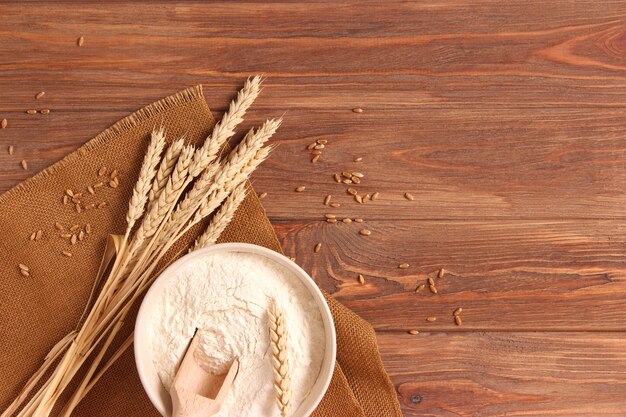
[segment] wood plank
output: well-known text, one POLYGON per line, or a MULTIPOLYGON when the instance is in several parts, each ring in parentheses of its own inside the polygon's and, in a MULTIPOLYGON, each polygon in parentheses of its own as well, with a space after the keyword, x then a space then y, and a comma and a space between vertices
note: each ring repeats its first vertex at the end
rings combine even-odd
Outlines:
MULTIPOLYGON (((626 169, 626 127, 623 122, 626 109, 502 109, 496 112, 483 109, 470 109, 445 112, 429 109, 356 113, 349 111, 289 111, 275 142, 280 146, 255 175, 256 189, 270 193, 264 202, 273 220, 319 218, 327 209, 321 204, 325 195, 332 194, 338 202, 351 207, 348 211, 369 218, 412 219, 559 218, 626 218, 626 169), (367 176, 358 187, 361 193, 380 191, 383 197, 375 203, 357 206, 346 192, 347 186, 333 182, 332 174, 346 169, 362 171, 367 176), (321 137, 330 140, 319 162, 312 166, 305 145, 321 137), (307 192, 295 194, 293 190, 298 184, 307 186, 307 192), (409 190, 417 200, 409 203, 402 195, 409 190), (362 163, 351 162, 357 155, 366 157, 362 163)), ((53 110, 49 116, 18 114, 0 134, 0 190, 5 190, 62 157, 136 107, 116 112, 77 113, 53 110), (23 172, 18 164, 23 157, 30 162, 31 172, 23 172), (7 156, 6 147, 15 144, 16 154, 12 157, 7 156)), ((254 109, 240 131, 282 113, 254 109)))
POLYGON ((328 224, 323 221, 274 223, 286 254, 295 257, 298 263, 314 277, 318 284, 369 322, 378 330, 406 330, 410 328, 421 330, 473 331, 518 330, 607 330, 626 331, 626 256, 624 252, 626 229, 621 221, 404 221, 367 221, 362 224, 328 224), (414 292, 417 284, 424 283, 427 277, 435 279, 438 295, 433 295, 426 288, 418 293, 414 292), (463 308, 463 326, 455 327, 452 313, 458 306, 463 308), (371 236, 362 236, 357 233, 363 226, 372 231, 371 236), (366 285, 359 285, 356 279, 359 273, 365 275, 366 285), (316 242, 324 242, 319 254, 312 253, 316 242), (442 266, 447 271, 443 279, 436 278, 437 272, 442 266), (410 269, 400 270, 398 265, 405 262, 410 264, 410 269), (430 323, 425 320, 429 316, 437 316, 437 322, 430 323))
POLYGON ((483 417, 510 416, 626 416, 626 336, 622 333, 541 333, 429 333, 412 336, 407 334, 385 333, 377 335, 385 366, 397 388, 405 417, 447 416, 479 416, 483 417))
POLYGON ((375 2, 326 4, 322 2, 255 4, 181 2, 178 7, 150 7, 147 3, 77 4, 73 2, 37 3, 38 20, 31 19, 32 6, 24 3, 3 4, 3 38, 2 91, 15 91, 0 97, 0 110, 16 109, 19 98, 29 99, 36 88, 47 88, 66 104, 83 94, 92 98, 80 104, 87 110, 117 105, 113 97, 133 91, 132 103, 143 102, 149 90, 153 99, 176 89, 203 81, 208 84, 238 83, 242 77, 262 71, 283 88, 278 96, 285 107, 344 107, 354 102, 375 109, 417 104, 435 106, 580 106, 623 106, 626 85, 624 81, 622 19, 626 10, 623 2, 527 2, 471 4, 460 0, 433 5, 426 3, 375 2), (79 49, 74 43, 79 35, 86 35, 86 45, 79 49), (327 92, 332 99, 321 100, 316 97, 327 92), (133 16, 132 23, 123 16, 133 16), (59 72, 51 78, 50 71, 59 72))

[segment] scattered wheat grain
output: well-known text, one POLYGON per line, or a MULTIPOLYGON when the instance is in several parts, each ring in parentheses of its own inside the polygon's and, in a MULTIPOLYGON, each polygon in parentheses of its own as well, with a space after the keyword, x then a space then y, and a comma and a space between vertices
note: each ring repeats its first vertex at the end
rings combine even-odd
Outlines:
POLYGON ((13 145, 9 145, 8 148, 8 154, 12 156, 14 153, 14 147, 13 145))
POLYGON ((337 208, 341 207, 341 204, 339 203, 333 202, 335 203, 330 203, 329 206, 333 208, 337 208))
POLYGON ((358 278, 357 276, 358 282, 362 285, 363 285, 365 281, 363 276, 362 274, 358 274, 358 278))
POLYGON ((304 186, 299 186, 295 188, 295 191, 298 192, 302 192, 307 188, 304 186))
POLYGON ((420 284, 416 287, 415 292, 418 292, 425 288, 425 284, 420 284))
POLYGON ((443 268, 441 268, 438 273, 438 278, 440 278, 440 279, 444 277, 445 271, 443 268))
POLYGON ((259 199, 265 199, 263 198, 267 197, 268 193, 266 192, 262 192, 264 193, 260 193, 258 196, 259 199))
POLYGON ((406 263, 402 263, 398 265, 398 268, 401 269, 408 269, 410 266, 410 264, 406 263))
POLYGON ((360 162, 364 159, 362 157, 358 157, 354 159, 354 162, 360 162))
POLYGON ((359 231, 359 235, 360 234, 364 236, 368 236, 371 235, 371 231, 367 229, 362 229, 359 231))
POLYGON ((352 221, 353 220, 349 218, 345 218, 341 220, 343 221, 341 222, 348 224, 346 223, 351 223, 352 221))
POLYGON ((362 108, 358 107, 357 108, 353 108, 352 111, 355 113, 363 113, 364 110, 362 108))
POLYGON ((327 195, 324 200, 324 205, 329 205, 330 201, 332 197, 331 195, 327 195))
POLYGON ((23 159, 21 162, 21 167, 22 165, 23 170, 28 170, 28 165, 27 161, 23 159))
POLYGON ((460 326, 462 325, 462 320, 460 316, 459 315, 455 315, 454 318, 455 325, 460 326))
POLYGON ((408 333, 412 335, 416 335, 419 334, 419 331, 415 329, 412 329, 408 330, 408 333))
POLYGON ((2 129, 7 128, 8 124, 8 120, 5 118, 4 117, 0 123, 0 126, 2 129))
POLYGON ((336 215, 332 214, 328 214, 330 213, 326 214, 325 213, 325 217, 328 219, 336 219, 336 215))
POLYGON ((80 36, 77 40, 77 46, 81 47, 83 46, 85 41, 83 36, 80 36))
POLYGON ((438 319, 434 316, 430 316, 426 318, 426 321, 429 322, 433 322, 437 320, 438 319))
POLYGON ((40 99, 44 97, 45 93, 46 92, 42 91, 40 92, 35 95, 35 99, 40 99))
POLYGON ((98 171, 98 176, 104 176, 106 174, 107 170, 108 169, 104 166, 102 166, 98 171))
POLYGON ((67 257, 72 257, 72 253, 68 251, 63 250, 62 253, 64 255, 67 257))
POLYGON ((94 193, 95 195, 95 191, 94 189, 90 184, 87 188, 88 192, 93 195, 94 193))
POLYGON ((32 115, 37 114, 37 110, 35 109, 28 109, 26 112, 27 114, 32 115))
POLYGON ((44 108, 45 109, 41 109, 40 112, 42 114, 46 115, 50 113, 50 109, 44 108))
POLYGON ((358 223, 362 223, 365 221, 361 218, 355 218, 354 221, 358 223))
POLYGON ((311 163, 315 163, 319 160, 320 156, 321 155, 316 155, 311 159, 311 163))
POLYGON ((410 193, 406 192, 404 195, 404 196, 407 200, 414 201, 414 196, 410 193))
POLYGON ((322 245, 321 243, 317 243, 314 248, 314 253, 319 253, 321 249, 322 245))

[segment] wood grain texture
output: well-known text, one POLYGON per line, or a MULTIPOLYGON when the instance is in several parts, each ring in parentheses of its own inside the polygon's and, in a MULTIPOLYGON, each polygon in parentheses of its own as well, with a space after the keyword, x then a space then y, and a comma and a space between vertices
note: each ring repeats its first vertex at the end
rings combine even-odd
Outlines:
POLYGON ((209 104, 219 117, 245 77, 261 72, 269 79, 241 130, 287 112, 272 156, 254 176, 256 190, 269 193, 263 201, 285 249, 326 289, 373 324, 380 337, 382 356, 396 386, 406 416, 621 416, 626 414, 625 364, 626 296, 625 254, 626 160, 626 4, 622 1, 439 1, 180 2, 150 1, 133 2, 0 2, 0 119, 7 118, 10 126, 0 130, 0 193, 56 161, 128 113, 190 85, 202 83, 209 104), (346 169, 365 173, 359 192, 381 192, 380 200, 359 206, 331 176, 346 169), (364 218, 372 236, 358 236, 359 224, 331 225, 321 220, 325 213, 364 218), (442 267, 450 271, 438 282, 439 294, 413 293, 416 284, 442 267), (322 137, 330 142, 317 164, 311 165, 305 145, 322 137), (463 327, 453 326, 452 310, 462 305, 463 327), (321 204, 327 193, 343 205, 335 210, 321 204), (26 115, 25 110, 49 108, 49 115, 26 115), (365 274, 366 285, 356 283, 357 273, 365 274), (407 328, 420 329, 421 335, 407 336, 407 328), (406 191, 415 194, 415 202, 402 198, 406 191), (317 242, 324 243, 319 255, 312 252, 317 242), (406 271, 396 268, 403 261, 412 265, 406 271), (86 37, 83 47, 75 45, 79 35, 86 37), (33 98, 39 90, 47 93, 41 101, 33 98), (304 193, 292 192, 297 185, 306 185, 304 193), (29 171, 20 168, 22 158, 29 162, 29 171), (430 314, 438 317, 432 324, 424 320, 430 314), (16 148, 13 157, 7 154, 9 144, 16 148))
POLYGON ((405 416, 481 416, 485 417, 562 415, 567 416, 626 416, 626 405, 623 400, 626 395, 626 354, 624 348, 626 341, 623 333, 476 333, 459 334, 439 333, 423 333, 416 335, 389 333, 379 334, 380 351, 392 353, 386 365, 398 390, 405 416), (398 350, 398 342, 404 347, 398 350))
POLYGON ((626 277, 623 266, 626 261, 624 247, 626 243, 624 226, 616 221, 429 221, 368 221, 363 224, 329 224, 322 221, 301 223, 274 223, 286 252, 317 279, 318 284, 367 320, 378 330, 400 330, 404 329, 464 331, 487 330, 605 330, 626 331, 626 277), (435 296, 426 288, 415 294, 415 287, 429 277, 434 279, 438 292, 435 296), (451 311, 458 307, 463 307, 463 327, 455 327, 451 311), (365 275, 366 285, 360 285, 356 280, 358 274, 365 275), (369 236, 362 236, 357 232, 364 227, 373 233, 369 236), (312 253, 316 242, 324 243, 319 253, 312 253), (436 277, 440 267, 447 271, 442 279, 436 277), (436 322, 428 323, 425 318, 432 315, 438 318, 436 322), (397 268, 403 262, 411 264, 407 270, 397 268))

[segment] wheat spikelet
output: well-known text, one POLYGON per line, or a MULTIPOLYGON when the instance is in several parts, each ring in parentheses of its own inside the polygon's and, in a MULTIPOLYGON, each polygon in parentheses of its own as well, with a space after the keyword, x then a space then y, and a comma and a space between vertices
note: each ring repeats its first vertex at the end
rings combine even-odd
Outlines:
POLYGON ((131 256, 140 247, 146 239, 152 237, 178 199, 183 188, 186 183, 188 171, 194 152, 194 147, 191 145, 186 145, 183 149, 173 171, 168 179, 165 187, 158 199, 152 202, 149 207, 148 213, 144 217, 139 228, 137 230, 130 252, 131 256))
POLYGON ((271 148, 262 149, 262 147, 276 131, 282 122, 282 119, 273 119, 267 121, 257 130, 251 129, 242 141, 229 155, 228 161, 220 168, 216 174, 213 182, 202 194, 204 195, 208 194, 208 197, 201 201, 192 223, 196 223, 202 218, 210 214, 223 200, 228 194, 233 189, 248 177, 253 170, 266 158, 271 150, 271 148))
POLYGON ((224 176, 214 183, 209 194, 195 213, 190 225, 194 225, 213 212, 227 197, 233 189, 246 181, 250 175, 269 155, 273 148, 269 146, 259 149, 253 157, 249 159, 247 163, 237 172, 232 176, 224 176))
POLYGON ((263 149, 262 147, 280 126, 282 119, 275 120, 267 120, 256 132, 252 128, 243 140, 230 154, 227 162, 223 166, 215 163, 208 167, 182 201, 178 205, 166 227, 168 232, 163 235, 160 244, 164 243, 176 236, 176 240, 192 226, 215 210, 236 186, 247 179, 251 173, 269 154, 271 148, 263 149), (178 233, 190 219, 192 219, 182 233, 178 233), (203 181, 206 176, 207 181, 203 181))
POLYGON ((235 132, 236 126, 242 122, 244 114, 252 104, 259 94, 262 78, 257 75, 251 79, 249 78, 239 92, 236 98, 231 102, 228 110, 214 128, 211 135, 205 141, 202 147, 196 152, 190 171, 192 177, 196 177, 210 165, 217 157, 218 153, 225 143, 235 132))
POLYGON ((191 251, 205 247, 214 244, 230 222, 238 208, 245 198, 246 196, 246 184, 244 181, 232 191, 223 204, 214 216, 203 234, 199 236, 194 245, 190 250, 191 251))
POLYGON ((143 161, 140 171, 138 180, 134 188, 126 218, 127 222, 127 237, 133 227, 135 222, 142 216, 152 182, 156 174, 156 169, 160 161, 160 156, 165 144, 165 135, 163 127, 152 131, 150 144, 143 161))
POLYGON ((148 201, 151 202, 157 199, 165 187, 170 176, 184 147, 184 139, 180 138, 172 143, 168 148, 162 160, 151 188, 149 195, 148 201))
POLYGON ((290 407, 291 397, 291 380, 289 359, 287 341, 287 334, 284 322, 284 315, 274 300, 268 310, 270 343, 272 354, 272 363, 274 378, 274 386, 276 398, 276 403, 282 417, 286 417, 290 407))

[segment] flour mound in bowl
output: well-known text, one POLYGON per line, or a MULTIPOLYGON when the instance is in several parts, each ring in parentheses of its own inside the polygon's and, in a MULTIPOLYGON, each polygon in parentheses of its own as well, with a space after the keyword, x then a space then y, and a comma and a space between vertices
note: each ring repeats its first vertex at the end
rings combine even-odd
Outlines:
POLYGON ((225 373, 235 357, 239 359, 239 373, 217 417, 237 416, 242 417, 280 417, 275 402, 267 310, 274 299, 283 311, 287 333, 291 374, 292 404, 291 411, 295 411, 308 395, 319 374, 324 355, 325 336, 322 318, 318 306, 307 288, 290 270, 262 255, 238 252, 229 252, 209 255, 185 266, 169 281, 160 295, 159 303, 150 322, 151 347, 154 367, 165 388, 169 390, 177 369, 196 328, 199 332, 201 353, 195 357, 207 371, 217 374, 225 373))

